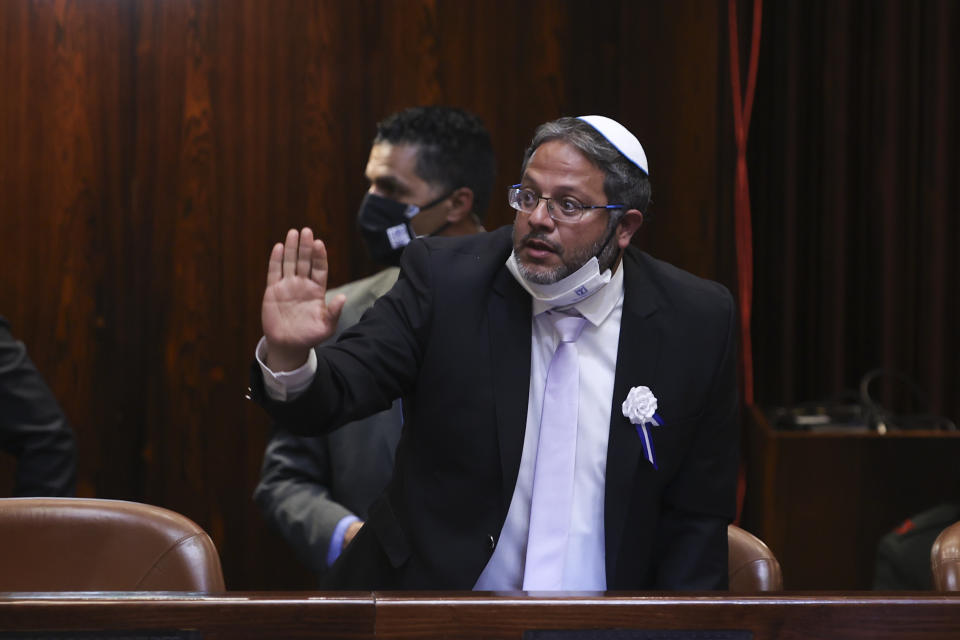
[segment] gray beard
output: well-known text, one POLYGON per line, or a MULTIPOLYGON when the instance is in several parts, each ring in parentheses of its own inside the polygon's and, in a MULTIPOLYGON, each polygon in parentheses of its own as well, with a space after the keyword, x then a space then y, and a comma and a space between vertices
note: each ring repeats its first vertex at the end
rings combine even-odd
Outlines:
POLYGON ((602 273, 613 266, 619 253, 619 248, 617 244, 612 242, 611 230, 607 229, 602 237, 595 242, 592 246, 581 249, 571 254, 569 259, 565 259, 564 255, 560 254, 562 264, 549 271, 535 270, 530 268, 520 260, 516 261, 519 273, 526 280, 533 283, 542 285, 553 284, 574 273, 581 268, 592 258, 596 255, 599 265, 599 272, 602 273), (607 244, 603 246, 605 239, 607 244))

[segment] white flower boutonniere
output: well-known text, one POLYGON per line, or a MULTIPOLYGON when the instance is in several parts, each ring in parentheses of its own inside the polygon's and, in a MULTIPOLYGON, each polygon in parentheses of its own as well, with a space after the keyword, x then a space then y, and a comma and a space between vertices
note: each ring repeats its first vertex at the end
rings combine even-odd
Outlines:
POLYGON ((658 468, 655 459, 652 440, 647 427, 658 425, 663 426, 663 420, 657 413, 657 399, 647 386, 638 386, 631 389, 622 405, 623 414, 636 428, 641 441, 645 456, 655 469, 658 468))

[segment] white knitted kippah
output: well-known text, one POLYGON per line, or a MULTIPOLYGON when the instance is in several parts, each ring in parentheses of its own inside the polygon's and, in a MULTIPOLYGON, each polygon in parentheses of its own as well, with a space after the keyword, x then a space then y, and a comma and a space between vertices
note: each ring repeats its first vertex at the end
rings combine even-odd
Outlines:
POLYGON ((608 117, 597 115, 580 116, 578 119, 588 123, 602 135, 628 159, 649 176, 648 165, 646 155, 642 146, 638 140, 631 132, 618 122, 608 117))

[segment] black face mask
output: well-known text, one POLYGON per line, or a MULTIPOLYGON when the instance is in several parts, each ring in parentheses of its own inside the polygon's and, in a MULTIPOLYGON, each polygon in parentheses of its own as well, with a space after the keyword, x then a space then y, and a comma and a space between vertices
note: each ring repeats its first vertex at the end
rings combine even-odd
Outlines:
MULTIPOLYGON (((401 255, 403 250, 416 236, 410 223, 411 219, 420 212, 430 208, 448 198, 449 193, 421 207, 410 205, 367 192, 361 203, 357 216, 358 227, 371 258, 377 263, 390 266, 399 265, 401 255)), ((434 235, 444 230, 450 224, 447 222, 428 235, 434 235)))

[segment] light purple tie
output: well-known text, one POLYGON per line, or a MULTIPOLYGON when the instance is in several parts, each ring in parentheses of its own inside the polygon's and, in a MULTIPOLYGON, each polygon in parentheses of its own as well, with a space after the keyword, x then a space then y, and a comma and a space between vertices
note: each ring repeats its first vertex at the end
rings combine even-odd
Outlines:
POLYGON ((532 492, 530 519, 523 584, 523 590, 561 590, 572 508, 579 400, 579 360, 575 343, 584 327, 586 320, 581 316, 568 316, 552 311, 547 313, 560 339, 548 369, 542 407, 539 437, 532 492))

